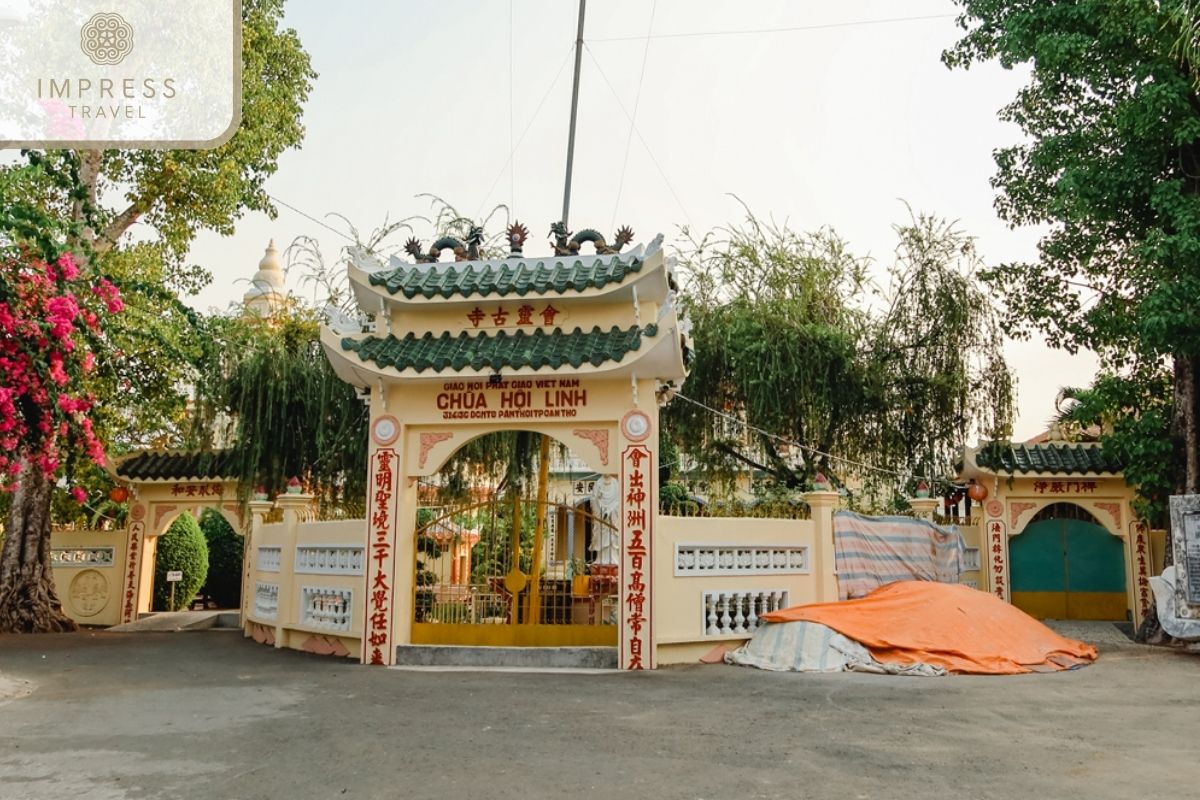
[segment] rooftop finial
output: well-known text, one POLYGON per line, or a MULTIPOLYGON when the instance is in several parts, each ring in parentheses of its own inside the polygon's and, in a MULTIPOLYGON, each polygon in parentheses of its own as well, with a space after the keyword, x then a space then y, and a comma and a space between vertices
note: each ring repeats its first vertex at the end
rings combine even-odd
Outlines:
POLYGON ((509 258, 523 256, 523 245, 529 234, 529 229, 518 221, 514 220, 507 230, 507 234, 510 248, 509 258))

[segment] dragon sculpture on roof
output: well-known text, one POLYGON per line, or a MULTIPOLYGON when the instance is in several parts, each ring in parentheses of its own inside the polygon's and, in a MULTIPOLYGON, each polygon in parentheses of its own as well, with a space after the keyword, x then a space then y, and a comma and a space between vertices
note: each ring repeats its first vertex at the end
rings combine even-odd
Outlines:
POLYGON ((594 244, 596 253, 600 255, 609 255, 618 254, 624 246, 630 243, 634 237, 634 231, 628 226, 623 226, 618 229, 614 237, 614 245, 609 247, 604 236, 598 231, 594 229, 583 229, 572 236, 562 221, 551 224, 550 235, 554 237, 553 247, 555 255, 562 256, 577 255, 583 243, 590 242, 594 244))
POLYGON ((454 253, 455 261, 463 261, 478 260, 480 256, 480 247, 485 240, 484 228, 474 225, 470 227, 465 241, 450 235, 443 236, 435 241, 431 246, 428 252, 422 252, 422 243, 414 237, 407 240, 404 246, 405 251, 418 263, 435 263, 439 261, 442 250, 449 249, 454 253))

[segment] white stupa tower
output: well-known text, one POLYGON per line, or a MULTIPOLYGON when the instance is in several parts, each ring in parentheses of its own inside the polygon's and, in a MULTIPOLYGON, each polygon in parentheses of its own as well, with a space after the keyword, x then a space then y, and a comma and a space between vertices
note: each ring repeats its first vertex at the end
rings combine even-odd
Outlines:
POLYGON ((269 243, 264 255, 258 265, 258 269, 252 279, 250 288, 242 298, 247 314, 265 318, 283 308, 286 301, 285 278, 277 248, 273 239, 269 243))

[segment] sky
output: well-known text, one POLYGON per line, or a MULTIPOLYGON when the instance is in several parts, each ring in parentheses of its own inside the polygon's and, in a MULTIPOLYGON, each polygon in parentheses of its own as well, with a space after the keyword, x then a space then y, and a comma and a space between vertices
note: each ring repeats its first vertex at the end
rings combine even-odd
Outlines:
MULTIPOLYGON (((1037 231, 1011 230, 994 214, 993 150, 1020 141, 1019 129, 996 119, 1025 77, 989 64, 951 72, 940 63, 940 53, 956 41, 955 6, 948 0, 657 0, 589 0, 587 10, 570 221, 572 228, 594 227, 606 234, 627 223, 643 242, 662 232, 670 243, 685 225, 698 233, 742 218, 741 200, 757 215, 783 221, 799 231, 831 226, 859 253, 888 265, 896 245, 892 226, 908 220, 908 207, 957 221, 989 264, 1036 259, 1037 231)), ((337 213, 366 233, 387 221, 431 214, 430 192, 476 219, 503 202, 532 232, 527 254, 549 253, 544 234, 561 213, 577 4, 568 0, 364 0, 334 4, 324 0, 289 0, 285 23, 296 29, 319 75, 303 116, 309 133, 301 149, 286 153, 266 188, 280 202, 278 219, 249 213, 230 237, 202 233, 190 255, 216 278, 192 303, 199 308, 224 308, 244 293, 269 238, 283 247, 299 236, 316 236, 328 262, 349 242, 307 217, 346 230, 337 213)), ((1088 384, 1096 369, 1094 357, 1051 350, 1037 339, 1005 345, 1018 379, 1017 439, 1031 437, 1046 427, 1059 386, 1088 384)), ((431 228, 418 220, 415 233, 429 244, 431 228)), ((304 293, 294 270, 288 286, 304 293)))

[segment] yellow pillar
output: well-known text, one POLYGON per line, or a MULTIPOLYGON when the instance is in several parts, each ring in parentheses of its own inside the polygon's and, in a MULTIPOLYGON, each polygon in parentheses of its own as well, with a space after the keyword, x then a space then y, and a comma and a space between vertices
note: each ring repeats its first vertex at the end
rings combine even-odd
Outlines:
POLYGON ((910 505, 917 517, 933 522, 933 516, 938 506, 941 501, 937 498, 928 497, 922 498, 909 498, 910 505))
POLYGON ((837 509, 840 499, 838 493, 833 491, 813 491, 806 494, 805 498, 811 510, 811 518, 815 525, 814 551, 811 555, 810 568, 816 582, 817 602, 830 602, 839 600, 838 586, 836 577, 833 524, 833 512, 837 509))
POLYGON ((535 531, 531 570, 531 583, 529 597, 530 610, 525 621, 529 624, 537 624, 540 620, 540 593, 542 542, 545 532, 545 518, 548 486, 549 454, 550 437, 542 433, 539 457, 539 471, 537 497, 535 512, 535 531))
POLYGON ((273 502, 266 500, 249 501, 247 505, 251 518, 250 527, 245 536, 243 555, 243 572, 241 600, 241 621, 244 636, 250 637, 248 618, 256 599, 256 592, 251 592, 252 586, 251 576, 255 568, 257 556, 256 550, 260 535, 264 517, 273 506, 273 502))
POLYGON ((275 505, 283 511, 283 522, 285 535, 281 547, 279 581, 279 601, 276 622, 275 647, 280 648, 285 647, 285 627, 296 623, 300 617, 298 588, 294 573, 295 555, 301 512, 311 504, 314 496, 303 494, 283 494, 276 498, 275 505))

